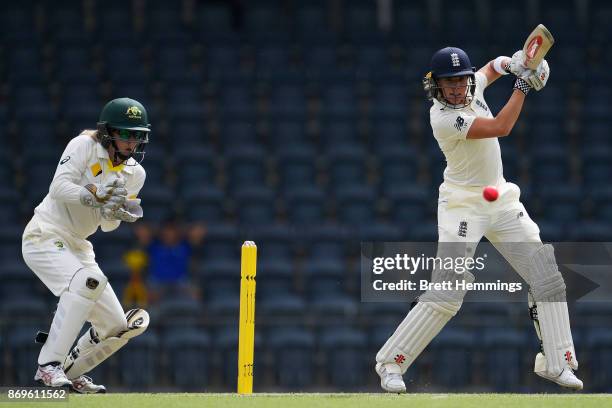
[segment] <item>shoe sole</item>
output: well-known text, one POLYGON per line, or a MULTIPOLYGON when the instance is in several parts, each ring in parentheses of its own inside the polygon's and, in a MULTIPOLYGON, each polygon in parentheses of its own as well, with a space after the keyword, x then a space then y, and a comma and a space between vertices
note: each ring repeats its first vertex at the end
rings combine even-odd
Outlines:
POLYGON ((72 389, 71 384, 67 384, 59 386, 54 387, 52 386, 46 385, 42 379, 38 379, 40 380, 35 380, 36 383, 44 387, 60 389, 65 389, 69 391, 72 389))

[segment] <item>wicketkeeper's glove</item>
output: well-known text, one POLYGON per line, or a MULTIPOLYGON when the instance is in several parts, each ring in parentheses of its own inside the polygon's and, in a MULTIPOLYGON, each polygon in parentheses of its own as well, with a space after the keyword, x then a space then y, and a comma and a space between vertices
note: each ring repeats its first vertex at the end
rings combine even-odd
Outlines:
POLYGON ((104 184, 89 184, 83 187, 80 193, 80 202, 84 205, 89 207, 98 208, 107 205, 118 209, 126 200, 127 192, 125 188, 125 180, 122 178, 115 178, 108 181, 104 184))
POLYGON ((102 206, 101 211, 102 217, 108 221, 112 221, 117 220, 125 222, 134 222, 143 217, 143 210, 140 205, 141 199, 127 199, 119 208, 115 208, 111 205, 106 205, 102 206))

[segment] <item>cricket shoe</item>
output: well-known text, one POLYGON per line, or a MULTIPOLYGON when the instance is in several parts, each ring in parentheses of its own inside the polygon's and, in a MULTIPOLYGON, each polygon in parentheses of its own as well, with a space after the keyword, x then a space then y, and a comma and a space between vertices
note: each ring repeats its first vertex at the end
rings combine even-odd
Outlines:
POLYGON ((52 364, 47 364, 49 365, 39 366, 35 375, 34 378, 35 381, 43 385, 50 387, 63 387, 70 386, 72 383, 66 376, 61 365, 61 364, 54 365, 52 364))
POLYGON ((77 393, 86 394, 106 393, 106 389, 105 386, 101 385, 94 384, 91 378, 84 375, 82 375, 77 378, 72 380, 71 389, 77 393))
POLYGON ((546 365, 545 357, 541 352, 536 355, 535 367, 534 372, 541 377, 554 382, 563 387, 576 390, 583 390, 583 382, 577 378, 572 369, 568 366, 565 367, 559 375, 552 375, 545 369, 546 365))
POLYGON ((381 386, 385 391, 395 393, 406 393, 406 387, 402 377, 401 369, 399 365, 394 363, 377 363, 375 367, 376 372, 380 376, 381 380, 381 386))

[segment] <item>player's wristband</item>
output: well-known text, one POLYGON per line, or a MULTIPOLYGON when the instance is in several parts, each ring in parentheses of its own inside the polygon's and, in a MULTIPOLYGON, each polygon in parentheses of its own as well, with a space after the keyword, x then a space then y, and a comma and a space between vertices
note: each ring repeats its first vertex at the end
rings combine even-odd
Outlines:
POLYGON ((521 78, 516 78, 515 82, 514 83, 513 89, 516 89, 524 93, 524 95, 527 95, 532 88, 526 81, 521 78))
POLYGON ((506 56, 498 56, 493 62, 493 69, 498 73, 502 75, 506 75, 510 73, 508 70, 510 58, 506 56))

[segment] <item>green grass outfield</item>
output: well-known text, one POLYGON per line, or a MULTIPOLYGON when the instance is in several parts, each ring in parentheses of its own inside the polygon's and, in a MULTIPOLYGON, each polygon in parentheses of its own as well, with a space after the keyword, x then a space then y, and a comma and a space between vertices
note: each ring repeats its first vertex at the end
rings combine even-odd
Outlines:
POLYGON ((66 407, 117 408, 128 407, 132 408, 151 407, 185 408, 198 407, 249 407, 316 408, 360 408, 380 408, 399 407, 408 408, 447 407, 458 408, 471 407, 483 408, 487 407, 502 408, 534 407, 539 408, 553 407, 558 408, 570 407, 591 408, 602 408, 612 406, 612 395, 592 394, 535 394, 531 395, 519 394, 407 394, 403 395, 381 394, 319 394, 315 393, 297 394, 254 394, 250 396, 240 396, 233 394, 176 394, 166 393, 148 394, 130 393, 128 394, 82 395, 70 394, 68 403, 51 402, 30 404, 26 402, 14 403, 0 403, 0 408, 9 407, 25 408, 29 406, 36 407, 66 407))

